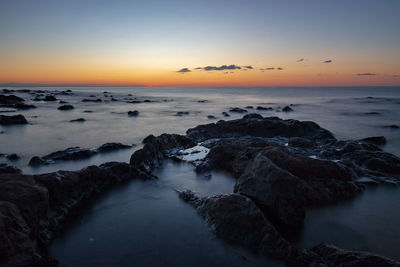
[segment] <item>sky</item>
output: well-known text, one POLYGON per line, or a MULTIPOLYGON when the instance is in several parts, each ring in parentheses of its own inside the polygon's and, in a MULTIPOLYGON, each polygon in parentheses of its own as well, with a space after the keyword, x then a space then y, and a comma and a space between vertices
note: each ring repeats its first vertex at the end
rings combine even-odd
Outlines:
POLYGON ((279 1, 237 0, 158 1, 88 0, 82 1, 0 0, 0 85, 17 84, 141 86, 400 86, 400 0, 283 0, 279 1))

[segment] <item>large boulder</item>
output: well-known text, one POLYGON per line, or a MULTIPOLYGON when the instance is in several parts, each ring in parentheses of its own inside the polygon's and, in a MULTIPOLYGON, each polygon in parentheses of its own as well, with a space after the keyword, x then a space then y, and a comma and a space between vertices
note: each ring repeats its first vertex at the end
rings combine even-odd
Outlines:
POLYGON ((0 115, 0 125, 7 125, 24 124, 28 124, 28 122, 25 118, 24 116, 19 114, 19 115, 8 116, 6 115, 0 115))

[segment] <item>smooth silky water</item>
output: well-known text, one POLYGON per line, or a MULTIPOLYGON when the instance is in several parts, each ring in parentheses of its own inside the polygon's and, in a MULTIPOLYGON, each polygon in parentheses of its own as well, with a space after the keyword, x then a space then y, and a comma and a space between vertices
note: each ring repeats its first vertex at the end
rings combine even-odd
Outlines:
MULTIPOLYGON (((89 165, 113 161, 129 161, 130 155, 137 149, 141 148, 141 140, 149 134, 174 133, 183 134, 189 128, 223 119, 239 119, 243 114, 230 113, 231 117, 225 118, 220 114, 231 107, 260 106, 276 108, 291 104, 294 112, 261 111, 248 109, 249 113, 256 112, 264 116, 276 116, 286 119, 310 120, 333 132, 338 139, 355 139, 379 135, 385 136, 389 142, 382 149, 400 156, 400 129, 384 128, 389 125, 400 125, 400 88, 391 87, 313 88, 254 88, 36 88, 43 89, 73 90, 73 96, 57 95, 57 99, 67 101, 76 108, 71 111, 57 111, 58 102, 26 102, 36 105, 37 109, 14 112, 24 115, 31 124, 22 126, 0 126, 0 153, 21 155, 20 161, 10 162, 28 173, 43 173, 61 169, 77 170, 89 165), (40 156, 70 147, 95 148, 107 142, 118 142, 137 145, 130 149, 96 155, 89 159, 64 162, 33 168, 27 164, 32 156, 40 156), (123 101, 94 103, 80 101, 90 95, 105 99, 102 91, 107 91, 115 98, 121 100, 126 97, 153 100, 149 103, 129 104, 123 101), (126 114, 130 110, 140 111, 139 117, 130 117, 126 114), (86 118, 85 123, 72 123, 68 121, 79 118, 86 118), (189 111, 189 115, 175 116, 177 111, 189 111), (207 115, 217 116, 215 120, 208 119, 207 115)), ((260 264, 279 264, 250 254, 242 249, 229 246, 216 239, 193 208, 179 199, 175 189, 190 189, 204 196, 232 192, 235 181, 224 173, 213 173, 211 179, 196 175, 189 163, 179 164, 167 161, 157 173, 159 181, 134 181, 118 186, 99 198, 62 233, 53 242, 50 251, 64 266, 119 266, 136 265, 141 266, 158 265, 212 265, 256 266, 260 264)), ((379 186, 368 190, 354 199, 330 206, 308 209, 303 232, 289 238, 300 247, 308 248, 321 242, 328 242, 346 249, 367 250, 398 259, 400 254, 400 232, 396 227, 400 222, 400 192, 397 187, 379 186)), ((25 93, 14 93, 28 100, 34 97, 25 93)), ((7 162, 3 156, 0 161, 7 162)))

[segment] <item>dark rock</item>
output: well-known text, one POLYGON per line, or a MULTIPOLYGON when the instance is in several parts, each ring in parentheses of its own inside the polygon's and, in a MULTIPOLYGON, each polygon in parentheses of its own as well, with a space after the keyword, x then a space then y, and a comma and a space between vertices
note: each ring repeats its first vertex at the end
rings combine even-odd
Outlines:
POLYGON ((215 119, 217 118, 213 115, 208 115, 207 118, 210 119, 215 119))
POLYGON ((205 103, 209 101, 207 100, 199 100, 196 102, 201 103, 205 103))
POLYGON ((51 95, 46 95, 44 99, 42 100, 47 101, 56 101, 57 100, 55 96, 51 95))
POLYGON ((7 155, 6 158, 11 161, 14 161, 20 159, 20 157, 16 154, 15 153, 13 154, 7 155))
POLYGON ((69 102, 65 101, 61 100, 60 99, 59 104, 65 104, 69 102))
POLYGON ((221 121, 214 123, 199 126, 187 130, 187 136, 199 142, 212 138, 220 138, 244 136, 254 136, 267 137, 271 138, 276 136, 287 137, 305 137, 320 141, 335 140, 333 134, 322 128, 317 124, 310 121, 282 120, 276 117, 269 117, 263 118, 259 115, 253 115, 250 117, 245 117, 241 119, 228 121, 221 121))
POLYGON ((386 125, 384 126, 383 127, 383 128, 398 129, 400 128, 400 126, 396 125, 386 125))
POLYGON ((70 122, 83 122, 87 121, 83 118, 80 118, 76 119, 70 120, 70 122))
POLYGON ((28 123, 24 116, 22 115, 6 116, 8 115, 0 115, 0 125, 5 125, 22 124, 28 124, 28 123))
POLYGON ((189 115, 189 112, 183 111, 178 111, 180 112, 176 112, 175 116, 180 116, 189 115))
POLYGON ((136 167, 142 171, 146 173, 150 173, 155 167, 159 165, 160 161, 166 156, 181 149, 185 149, 196 145, 196 143, 192 140, 184 136, 175 134, 163 134, 159 136, 154 138, 147 138, 146 142, 143 148, 134 152, 130 159, 130 164, 136 167))
POLYGON ((221 114, 225 117, 229 117, 230 115, 230 114, 226 112, 222 112, 221 114))
POLYGON ((336 247, 332 245, 324 244, 320 244, 309 250, 318 255, 323 259, 324 263, 328 266, 336 266, 357 267, 370 266, 395 267, 400 267, 400 262, 395 261, 382 256, 367 252, 351 251, 346 251, 342 249, 336 247))
POLYGON ((255 109, 260 110, 265 110, 263 111, 268 110, 273 110, 273 108, 269 107, 257 106, 257 108, 255 109))
POLYGON ((39 157, 37 156, 35 156, 31 158, 28 164, 28 165, 33 166, 38 166, 46 164, 46 162, 39 157))
POLYGON ((131 148, 132 146, 119 143, 106 143, 102 145, 97 149, 97 152, 106 152, 118 150, 123 149, 131 148))
POLYGON ((279 259, 286 261, 289 265, 298 266, 312 266, 308 264, 321 262, 318 257, 314 257, 298 249, 283 238, 271 223, 266 218, 258 207, 248 198, 242 195, 237 194, 223 195, 205 198, 198 198, 190 191, 179 192, 181 198, 195 207, 199 214, 203 217, 210 227, 215 233, 217 237, 231 244, 244 247, 262 255, 279 259))
POLYGON ((18 174, 22 172, 21 170, 13 166, 8 165, 4 163, 0 163, 0 174, 10 173, 13 174, 18 174))
POLYGON ((128 116, 138 116, 139 115, 139 111, 135 110, 133 111, 128 111, 128 116))
POLYGON ((83 99, 82 102, 102 102, 102 99, 83 99))
POLYGON ((63 105, 59 107, 58 106, 58 110, 63 110, 61 111, 70 110, 74 109, 75 108, 71 105, 63 105))
POLYGON ((6 105, 10 104, 14 104, 19 103, 24 101, 25 100, 17 96, 13 95, 0 95, 0 104, 6 104, 6 105))
POLYGON ((87 113, 92 113, 94 111, 90 110, 85 110, 82 112, 87 113))
POLYGON ((230 112, 239 113, 247 113, 247 110, 236 107, 234 108, 230 108, 229 110, 230 112))
POLYGON ((253 109, 255 107, 251 106, 247 106, 244 108, 249 109, 253 109))
POLYGON ((287 106, 286 106, 281 110, 284 112, 292 112, 293 110, 291 107, 287 106))
POLYGON ((126 103, 136 104, 141 103, 143 102, 139 100, 129 100, 131 101, 126 101, 126 103))
POLYGON ((383 145, 387 143, 387 141, 385 137, 383 136, 377 136, 373 137, 368 137, 360 140, 361 142, 365 142, 374 144, 375 145, 383 145))
POLYGON ((154 135, 151 134, 149 135, 145 138, 143 139, 142 143, 145 144, 153 142, 157 139, 156 138, 154 135))
POLYGON ((36 108, 36 106, 28 104, 21 103, 17 103, 11 106, 11 107, 22 110, 24 110, 36 108))
POLYGON ((315 146, 317 144, 312 140, 307 138, 297 137, 293 137, 288 139, 288 145, 292 147, 307 148, 311 148, 315 146))

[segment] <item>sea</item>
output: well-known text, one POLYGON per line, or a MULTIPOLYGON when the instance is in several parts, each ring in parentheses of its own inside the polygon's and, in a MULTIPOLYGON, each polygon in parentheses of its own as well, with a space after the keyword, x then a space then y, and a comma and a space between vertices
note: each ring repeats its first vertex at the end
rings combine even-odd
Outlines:
MULTIPOLYGON (((32 92, 24 92, 17 88, 13 94, 25 99, 25 103, 36 105, 35 109, 18 111, 8 108, 0 108, 0 114, 5 115, 23 114, 30 124, 13 126, 0 126, 0 154, 18 154, 21 158, 13 162, 1 156, 0 161, 17 167, 27 174, 35 174, 63 170, 76 170, 110 161, 128 162, 131 154, 142 147, 142 140, 150 134, 157 135, 168 133, 185 134, 186 130, 195 126, 224 120, 241 118, 244 114, 229 112, 230 108, 238 107, 247 110, 247 114, 252 113, 289 119, 313 121, 332 132, 339 139, 347 140, 376 136, 385 136, 388 142, 381 148, 400 157, 400 117, 400 87, 59 87, 29 88, 32 92), (88 159, 60 162, 39 167, 32 167, 27 164, 33 156, 41 156, 71 147, 96 148, 107 142, 117 142, 135 145, 130 149, 98 154, 88 159), (54 94, 58 100, 53 102, 33 101, 38 90, 44 91, 42 95, 54 94), (74 106, 74 110, 64 111, 58 110, 60 99, 74 106), (139 110, 139 116, 128 116, 128 111, 139 110), (101 102, 83 102, 82 99, 101 99, 101 102), (291 106, 293 112, 282 112, 284 106, 291 106), (273 110, 261 110, 256 107, 271 107, 273 110), (84 118, 85 122, 70 122, 79 118, 84 118), (59 94, 66 90, 71 90, 72 94, 59 94), (224 117, 221 112, 227 112, 230 116, 224 117)), ((51 244, 49 253, 60 261, 61 266, 263 266, 282 266, 282 262, 256 255, 239 247, 233 247, 217 239, 194 209, 179 199, 175 190, 190 189, 203 196, 232 193, 235 180, 224 172, 214 172, 211 178, 197 175, 191 163, 178 163, 167 160, 156 172, 159 179, 155 181, 132 181, 115 187, 88 206, 51 244)), ((307 249, 323 242, 333 244, 345 249, 369 251, 400 260, 400 189, 396 186, 383 185, 369 188, 362 194, 354 199, 327 206, 308 208, 303 229, 297 235, 285 237, 301 248, 307 249)))

